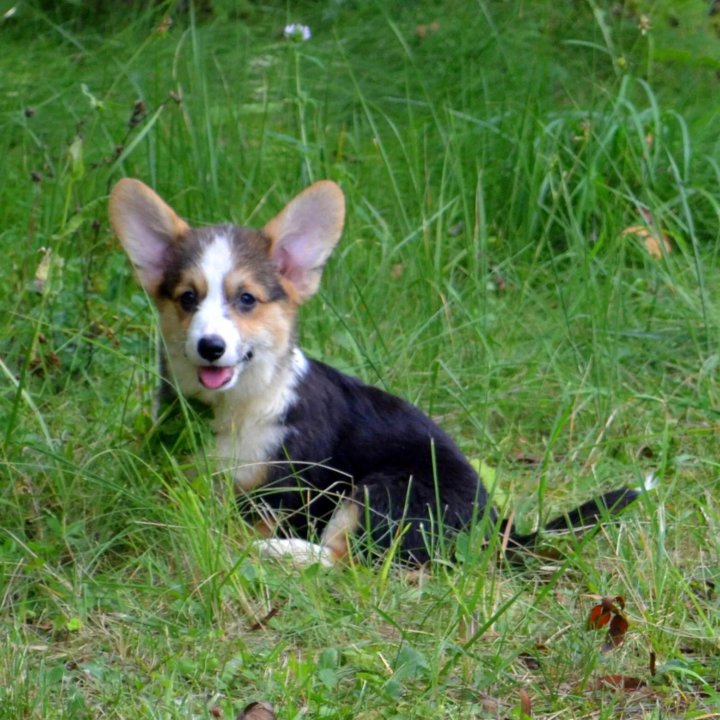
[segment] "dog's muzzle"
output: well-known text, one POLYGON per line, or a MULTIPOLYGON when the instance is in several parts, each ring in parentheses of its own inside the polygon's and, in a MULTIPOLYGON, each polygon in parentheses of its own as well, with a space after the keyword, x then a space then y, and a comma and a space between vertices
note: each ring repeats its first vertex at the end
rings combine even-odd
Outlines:
MULTIPOLYGON (((249 350, 244 354, 239 363, 232 365, 207 365, 198 367, 198 379, 201 385, 207 389, 216 390, 232 384, 237 377, 241 366, 250 361, 253 356, 253 351, 249 350)), ((203 336, 197 343, 197 352, 201 359, 210 363, 220 361, 228 348, 223 338, 218 335, 203 336)))

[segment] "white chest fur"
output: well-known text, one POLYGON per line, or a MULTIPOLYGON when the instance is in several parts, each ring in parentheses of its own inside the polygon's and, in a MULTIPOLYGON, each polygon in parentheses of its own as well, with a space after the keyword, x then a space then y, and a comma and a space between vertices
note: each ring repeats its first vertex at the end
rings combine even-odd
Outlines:
POLYGON ((252 366, 247 369, 248 378, 222 397, 222 401, 215 405, 215 418, 213 423, 216 439, 216 457, 222 469, 230 473, 237 491, 248 491, 263 484, 267 475, 268 462, 274 459, 285 438, 287 430, 283 422, 285 414, 297 397, 296 390, 298 383, 307 370, 309 363, 297 347, 292 353, 291 363, 277 369, 271 383, 259 383, 260 391, 252 392, 257 387, 252 376, 252 366))

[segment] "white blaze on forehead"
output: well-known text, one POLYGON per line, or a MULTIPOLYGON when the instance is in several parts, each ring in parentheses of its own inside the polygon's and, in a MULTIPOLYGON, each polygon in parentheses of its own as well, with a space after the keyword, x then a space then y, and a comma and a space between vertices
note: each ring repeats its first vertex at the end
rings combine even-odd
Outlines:
POLYGON ((240 361, 240 339, 237 328, 230 318, 224 288, 224 278, 233 267, 233 257, 230 243, 227 237, 220 235, 214 238, 205 248, 200 259, 199 266, 206 283, 207 293, 202 299, 189 327, 186 350, 190 358, 194 358, 200 362, 197 352, 197 346, 200 339, 212 335, 217 335, 226 342, 226 354, 218 360, 218 365, 231 365, 240 361))
POLYGON ((232 268, 233 259, 229 241, 225 236, 217 236, 203 251, 199 266, 207 283, 208 292, 205 301, 221 304, 225 303, 224 290, 224 277, 232 268))

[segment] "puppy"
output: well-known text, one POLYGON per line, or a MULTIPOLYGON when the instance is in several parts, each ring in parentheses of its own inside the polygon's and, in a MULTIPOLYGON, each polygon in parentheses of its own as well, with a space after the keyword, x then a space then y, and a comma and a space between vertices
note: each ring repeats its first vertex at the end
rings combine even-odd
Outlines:
MULTIPOLYGON (((193 229, 154 192, 138 180, 124 178, 113 188, 110 199, 110 221, 133 265, 139 281, 157 307, 163 340, 164 383, 212 408, 217 460, 232 476, 239 499, 251 492, 260 497, 265 526, 281 521, 292 537, 261 540, 257 547, 266 555, 291 555, 296 562, 332 564, 348 554, 350 536, 362 534, 372 548, 397 550, 400 556, 415 563, 427 562, 449 538, 473 522, 484 522, 487 528, 504 532, 510 548, 531 546, 537 534, 521 535, 498 521, 481 480, 450 437, 414 405, 304 356, 297 344, 297 309, 317 292, 324 265, 340 238, 345 214, 344 195, 335 183, 321 180, 303 191, 260 231, 227 224, 193 229)), ((638 496, 635 490, 621 488, 598 497, 546 525, 547 530, 580 529, 622 509, 638 496)))

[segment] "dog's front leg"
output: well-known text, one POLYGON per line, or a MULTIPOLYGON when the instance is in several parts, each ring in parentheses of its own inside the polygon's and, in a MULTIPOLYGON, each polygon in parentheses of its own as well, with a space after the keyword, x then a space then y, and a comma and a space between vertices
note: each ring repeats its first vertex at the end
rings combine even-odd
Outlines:
POLYGON ((338 506, 324 530, 319 544, 296 538, 272 538, 256 541, 253 546, 263 558, 289 558, 293 565, 304 567, 317 563, 329 568, 348 556, 350 549, 350 538, 356 531, 360 523, 360 508, 356 502, 345 500, 338 506))

